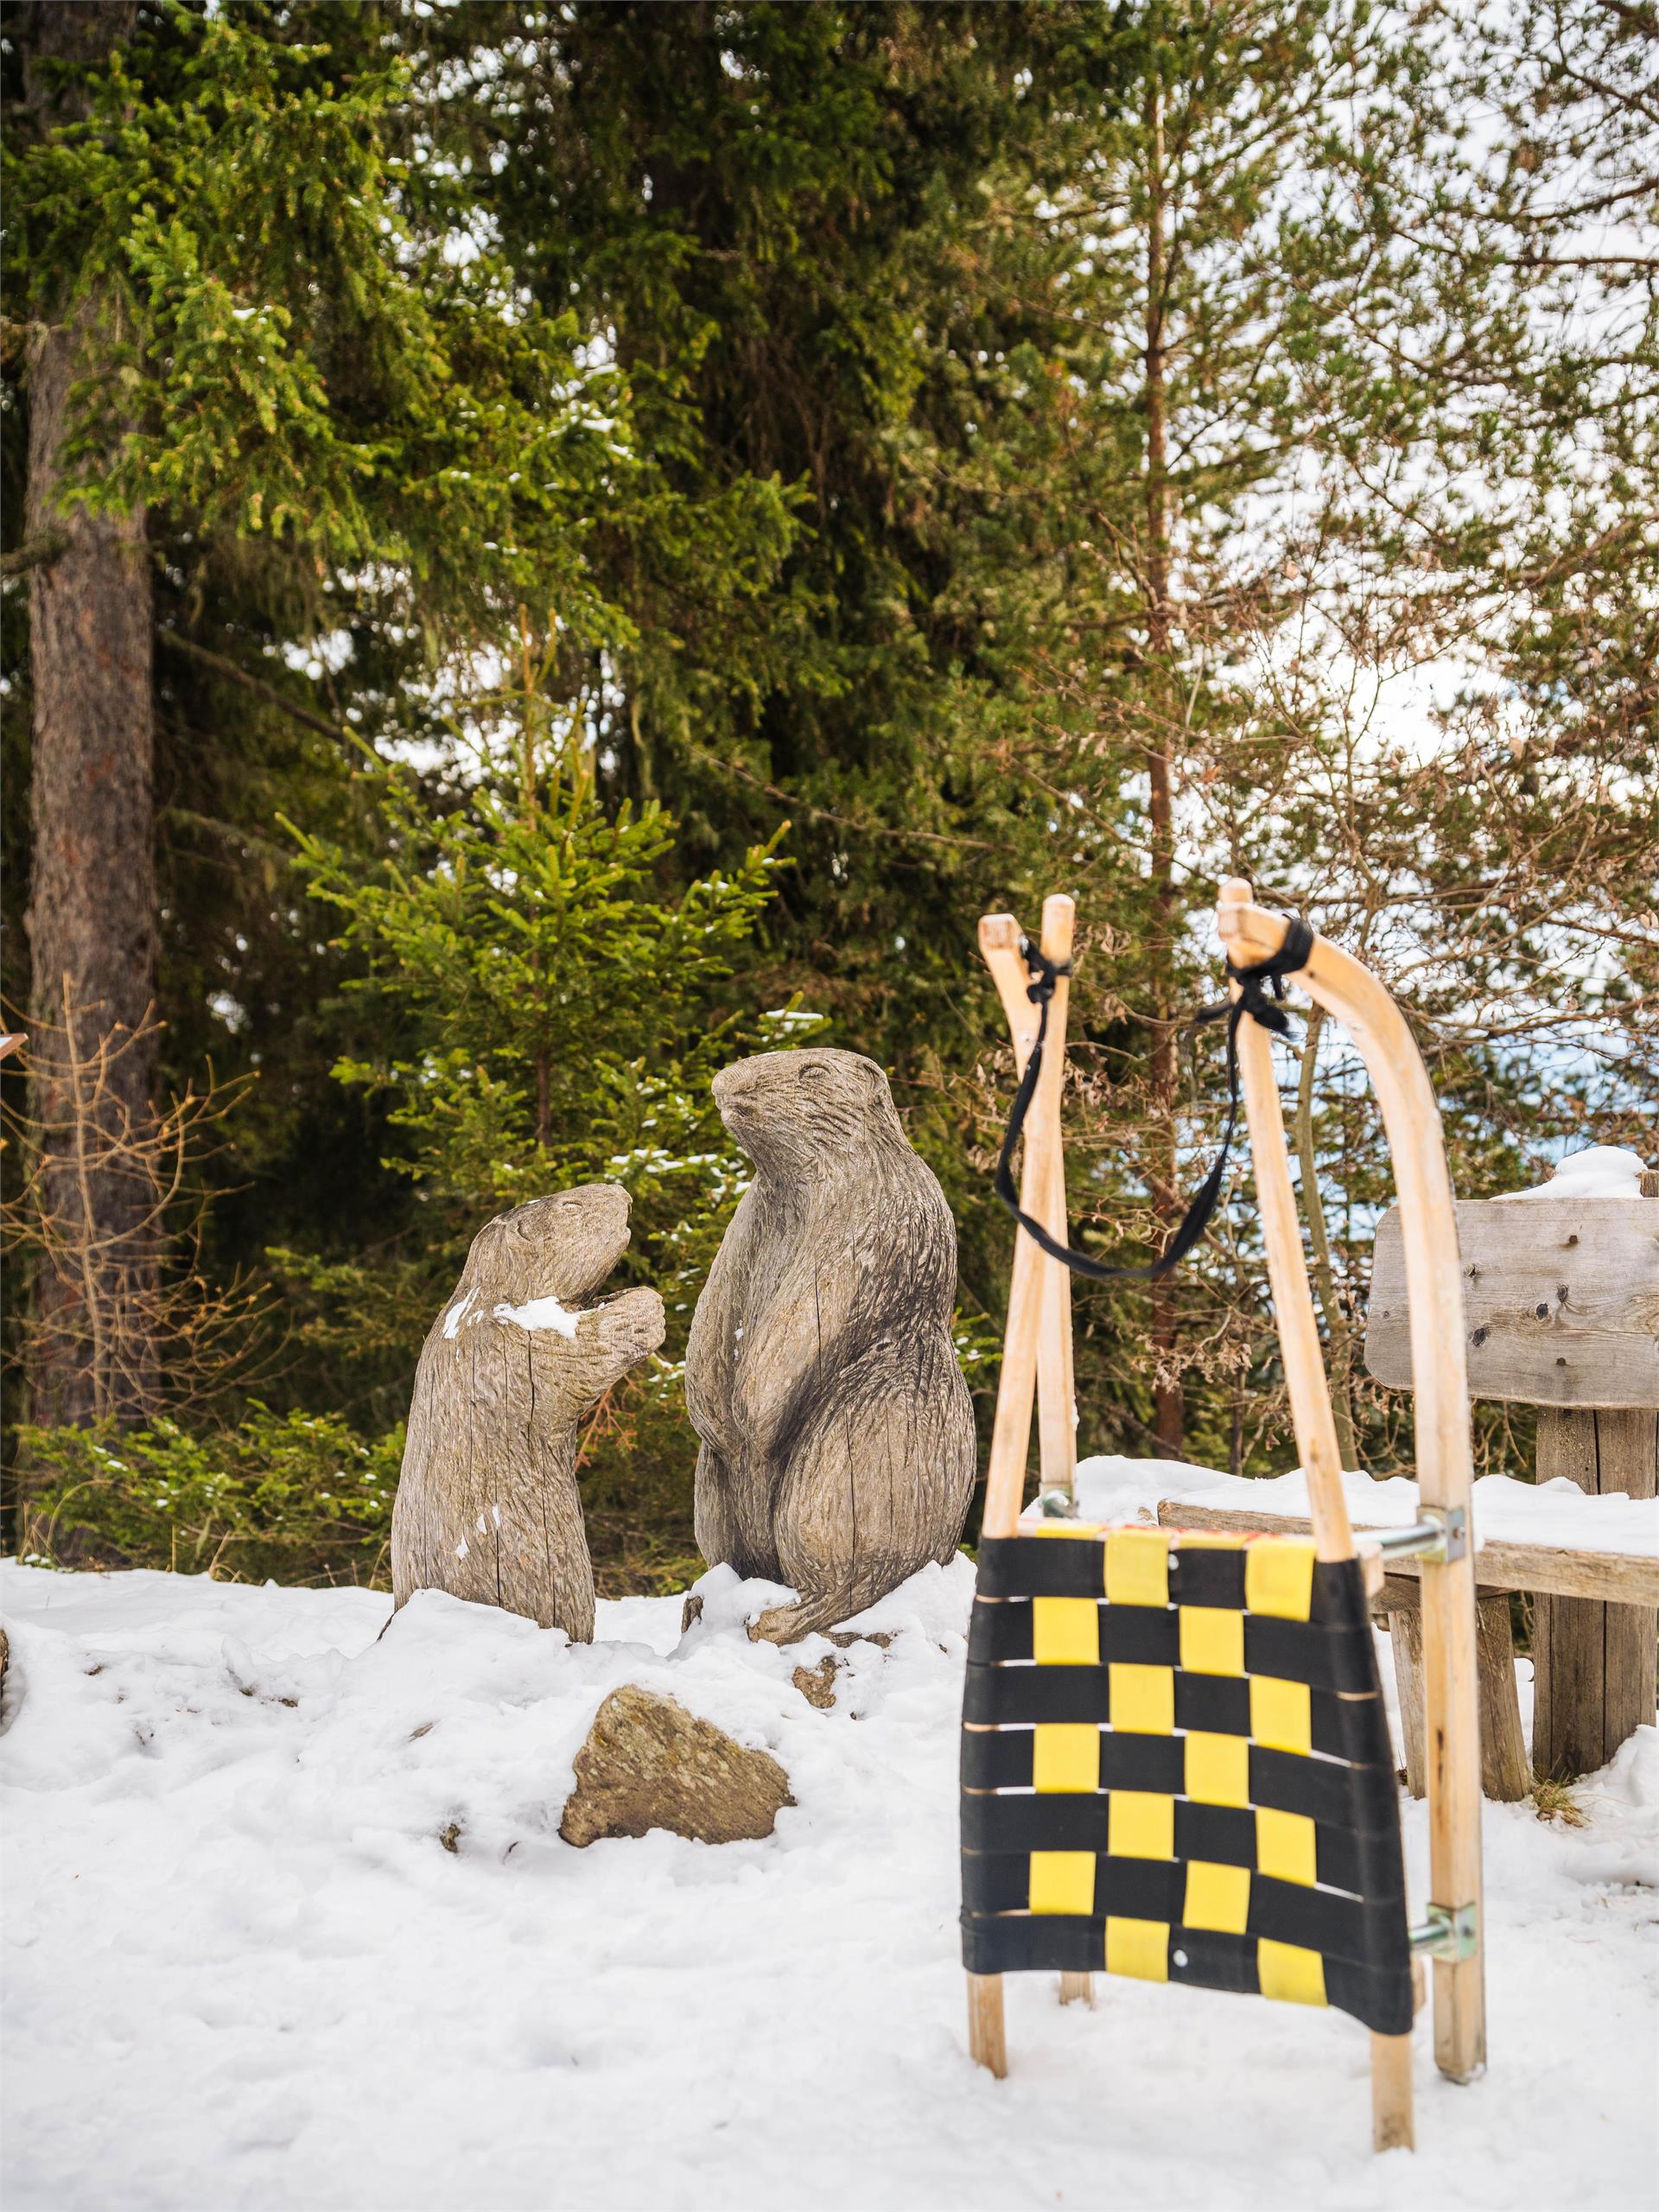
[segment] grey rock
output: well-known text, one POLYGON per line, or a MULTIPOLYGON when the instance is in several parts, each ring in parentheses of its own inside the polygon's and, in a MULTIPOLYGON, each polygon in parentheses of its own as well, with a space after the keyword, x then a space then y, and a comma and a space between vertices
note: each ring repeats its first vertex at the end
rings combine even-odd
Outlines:
POLYGON ((836 1703, 836 1677, 841 1663, 836 1656, 832 1654, 823 1658, 815 1669, 801 1665, 794 1669, 791 1676, 792 1684, 810 1704, 821 1710, 832 1710, 836 1703))
POLYGON ((604 1700, 575 1763, 576 1785, 564 1808, 559 1833, 566 1841, 582 1848, 601 1837, 638 1837, 656 1827, 710 1844, 761 1839, 772 1834, 779 1809, 793 1803, 786 1772, 768 1753, 744 1747, 714 1725, 694 1716, 673 1700, 629 1684, 604 1700))

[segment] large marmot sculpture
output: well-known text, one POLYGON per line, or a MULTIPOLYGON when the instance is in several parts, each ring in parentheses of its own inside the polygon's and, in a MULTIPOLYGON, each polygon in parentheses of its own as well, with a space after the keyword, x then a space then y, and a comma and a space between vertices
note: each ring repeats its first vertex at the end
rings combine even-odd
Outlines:
POLYGON ((957 1268, 954 1223, 936 1179, 907 1143, 880 1068, 843 1050, 805 1049, 758 1055, 721 1071, 713 1086, 722 1120, 759 1171, 726 1235, 694 1315, 684 1372, 688 1405, 702 1443, 696 1478, 696 1537, 707 1560, 793 1586, 800 1602, 765 1613, 751 1633, 783 1643, 848 1619, 929 1561, 948 1561, 959 1539, 975 1478, 976 1443, 970 1402, 950 1336, 957 1268))
POLYGON ((627 1193, 620 1185, 600 1183, 532 1201, 491 1221, 475 1236, 451 1299, 432 1325, 420 1355, 392 1522, 391 1560, 396 1603, 401 1606, 416 1589, 431 1588, 518 1612, 583 1642, 593 1638, 596 1599, 575 1476, 578 1424, 613 1383, 664 1340, 664 1305, 657 1291, 638 1287, 597 1304, 593 1298, 629 1243, 627 1193))

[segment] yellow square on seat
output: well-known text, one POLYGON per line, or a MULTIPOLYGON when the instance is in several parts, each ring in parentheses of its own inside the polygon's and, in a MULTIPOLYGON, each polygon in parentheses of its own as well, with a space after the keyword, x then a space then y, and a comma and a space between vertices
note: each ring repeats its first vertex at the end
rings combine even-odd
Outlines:
POLYGON ((1124 1529, 1111 1531, 1105 1541, 1104 1583, 1106 1598, 1112 1603, 1165 1608, 1168 1602, 1168 1538, 1161 1529, 1124 1529))
POLYGON ((1322 1957, 1318 1951, 1264 1939, 1258 1942, 1258 1974, 1261 1995, 1270 1999, 1319 2005, 1327 2005, 1322 1957))
POLYGON ((1033 1783, 1037 1792, 1094 1792, 1098 1789, 1100 1768, 1100 1729, 1091 1723, 1043 1723, 1033 1728, 1033 1783))
POLYGON ((1273 1808, 1255 1808, 1256 1866, 1265 1876, 1310 1886, 1317 1881, 1317 1835, 1315 1823, 1310 1816, 1273 1808))
POLYGON ((1090 1915, 1093 1913, 1096 1860, 1094 1853, 1033 1851, 1030 1855, 1029 1908, 1033 1914, 1090 1915))
POLYGON ((1165 1794, 1113 1789, 1109 1794, 1108 1851, 1109 1856, 1168 1860, 1173 1858, 1173 1797, 1165 1794))
POLYGON ((1311 1690, 1307 1684, 1267 1675, 1253 1675, 1249 1679, 1251 1738, 1270 1747, 1300 1753, 1311 1751, 1311 1690))
POLYGON ((1109 1973, 1161 1982, 1168 1980, 1168 1946, 1169 1930, 1167 1923, 1112 1916, 1108 1916, 1105 1925, 1105 1967, 1109 1973))
POLYGON ((1244 1674, 1244 1615, 1238 1611, 1216 1607, 1181 1606, 1179 1611, 1180 1665, 1188 1671, 1237 1677, 1244 1674))
POLYGON ((1245 1587, 1247 1608, 1255 1613, 1306 1621, 1310 1615, 1314 1552, 1311 1538, 1262 1536, 1249 1542, 1245 1548, 1245 1587))
POLYGON ((1097 1665, 1099 1662, 1099 1603, 1094 1599, 1049 1596, 1033 1599, 1033 1653, 1037 1663, 1051 1665, 1097 1665))
POLYGON ((1109 1667, 1110 1725, 1116 1729, 1137 1733, 1170 1734, 1174 1726, 1174 1671, 1173 1668, 1127 1662, 1112 1662, 1109 1667))
POLYGON ((1250 1869, 1219 1863, 1194 1860, 1187 1864, 1182 1922, 1190 1928, 1236 1934, 1246 1932, 1250 1894, 1250 1869))
POLYGON ((1190 1732, 1185 1738, 1185 1796, 1198 1802, 1244 1807, 1249 1804, 1249 1740, 1243 1738, 1205 1732, 1190 1732))

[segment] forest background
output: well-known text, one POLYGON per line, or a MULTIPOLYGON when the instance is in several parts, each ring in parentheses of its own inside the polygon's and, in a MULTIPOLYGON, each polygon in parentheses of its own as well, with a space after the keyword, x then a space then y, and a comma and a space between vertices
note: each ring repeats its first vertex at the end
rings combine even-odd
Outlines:
MULTIPOLYGON (((1082 925, 1067 1117, 1075 1232, 1128 1263, 1158 1250, 1217 1141, 1226 1096, 1216 1032, 1187 1026, 1217 987, 1205 910, 1234 872, 1373 963, 1408 1008, 1439 1090, 1460 1196, 1518 1188, 1586 1139, 1652 1149, 1659 853, 1659 14, 1644 0, 1214 0, 1214 4, 658 4, 29 3, 5 12, 4 1000, 29 1042, 3 1069, 7 1535, 28 1555, 314 1581, 379 1579, 416 1351, 475 1229, 505 1205, 601 1175, 633 1193, 632 1277, 664 1289, 670 1341, 594 1418, 581 1473, 601 1587, 672 1589, 696 1570, 678 1355, 699 1283, 745 1179, 708 1090, 727 1058, 811 1037, 875 1057, 960 1228, 959 1343, 983 1420, 994 1387, 1010 1233, 988 1191, 1011 1069, 973 944, 977 914, 1072 891, 1082 925)), ((1274 1470, 1290 1444, 1244 1170, 1224 1217, 1169 1287, 1079 1293, 1082 1446, 1274 1470)), ((1386 1159, 1353 1056, 1311 1025, 1281 1062, 1348 1462, 1387 1473, 1409 1457, 1409 1412, 1368 1383, 1356 1353, 1386 1159)), ((1527 1471, 1524 1414, 1480 1408, 1483 1463, 1527 1471)))

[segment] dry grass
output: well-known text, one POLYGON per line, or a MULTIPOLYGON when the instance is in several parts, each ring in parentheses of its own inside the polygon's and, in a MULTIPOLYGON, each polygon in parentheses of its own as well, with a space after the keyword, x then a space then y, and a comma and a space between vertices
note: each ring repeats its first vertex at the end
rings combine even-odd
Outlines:
POLYGON ((1586 1815, 1576 1800, 1570 1783, 1542 1778, 1534 1774, 1529 1793, 1539 1819, 1575 1827, 1586 1826, 1586 1815))

